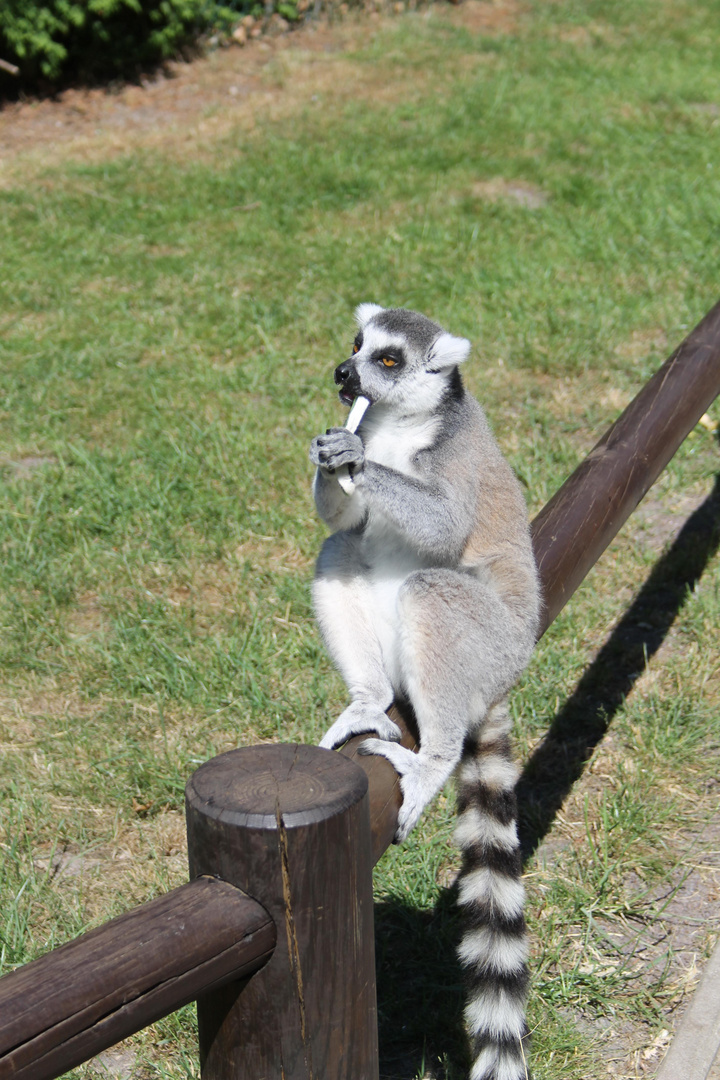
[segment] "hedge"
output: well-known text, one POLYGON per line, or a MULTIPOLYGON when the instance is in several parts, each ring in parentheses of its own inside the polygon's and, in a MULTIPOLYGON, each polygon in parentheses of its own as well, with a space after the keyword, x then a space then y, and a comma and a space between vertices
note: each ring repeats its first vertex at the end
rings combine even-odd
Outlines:
POLYGON ((175 55, 206 31, 235 19, 254 5, 248 0, 232 0, 224 4, 211 0, 0 0, 0 60, 5 62, 0 78, 7 89, 13 76, 7 73, 10 65, 20 69, 14 85, 30 86, 63 82, 73 79, 105 82, 134 75, 175 55))

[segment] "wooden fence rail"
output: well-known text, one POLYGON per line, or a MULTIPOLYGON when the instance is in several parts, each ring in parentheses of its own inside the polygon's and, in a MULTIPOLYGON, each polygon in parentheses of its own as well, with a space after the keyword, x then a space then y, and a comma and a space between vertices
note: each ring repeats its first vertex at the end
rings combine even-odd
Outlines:
POLYGON ((51 1080, 213 988, 251 975, 270 959, 276 943, 275 924, 265 909, 231 884, 207 877, 201 877, 113 920, 0 979, 0 1076, 20 1080, 51 1080))
MULTIPOLYGON (((264 746, 233 751, 203 765, 189 780, 186 797, 191 882, 0 979, 0 1080, 49 1080, 196 997, 198 1001, 201 1061, 205 1080, 372 1080, 378 1075, 372 912, 371 868, 393 840, 401 799, 398 778, 387 759, 356 754, 364 736, 351 740, 338 755, 312 747, 264 746)), ((533 522, 533 537, 544 593, 544 632, 720 390, 720 303, 713 308, 638 395, 533 522)), ((413 720, 393 706, 392 715, 403 728, 403 743, 414 748, 413 720)))

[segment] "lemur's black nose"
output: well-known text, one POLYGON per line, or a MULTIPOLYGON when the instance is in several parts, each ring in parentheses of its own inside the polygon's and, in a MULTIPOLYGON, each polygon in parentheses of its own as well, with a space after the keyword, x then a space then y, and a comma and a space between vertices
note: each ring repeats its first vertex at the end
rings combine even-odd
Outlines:
POLYGON ((341 364, 335 369, 334 376, 334 381, 339 385, 344 385, 350 376, 351 372, 350 368, 346 364, 341 364))

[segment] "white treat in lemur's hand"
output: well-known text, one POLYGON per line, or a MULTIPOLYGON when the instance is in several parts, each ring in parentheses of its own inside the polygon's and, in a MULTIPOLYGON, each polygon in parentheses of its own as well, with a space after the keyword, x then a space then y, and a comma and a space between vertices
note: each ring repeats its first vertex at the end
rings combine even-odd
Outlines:
POLYGON ((365 396, 358 396, 355 399, 349 413, 345 427, 352 433, 356 432, 369 405, 370 401, 365 396))
MULTIPOLYGON (((359 426, 366 411, 371 402, 365 397, 361 395, 355 399, 348 415, 347 421, 345 426, 347 430, 354 434, 359 426)), ((349 471, 348 466, 343 466, 337 470, 336 475, 338 482, 343 490, 347 495, 351 495, 354 485, 354 481, 349 471)))

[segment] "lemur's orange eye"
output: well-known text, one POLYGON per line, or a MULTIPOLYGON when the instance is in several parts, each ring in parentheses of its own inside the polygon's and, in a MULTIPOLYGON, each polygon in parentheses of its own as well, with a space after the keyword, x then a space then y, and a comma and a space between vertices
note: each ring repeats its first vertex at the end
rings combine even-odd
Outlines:
POLYGON ((383 365, 387 367, 391 367, 395 366, 397 362, 395 360, 388 357, 382 357, 382 361, 383 365))
POLYGON ((355 344, 353 346, 353 354, 357 353, 359 350, 358 346, 359 345, 355 344))

